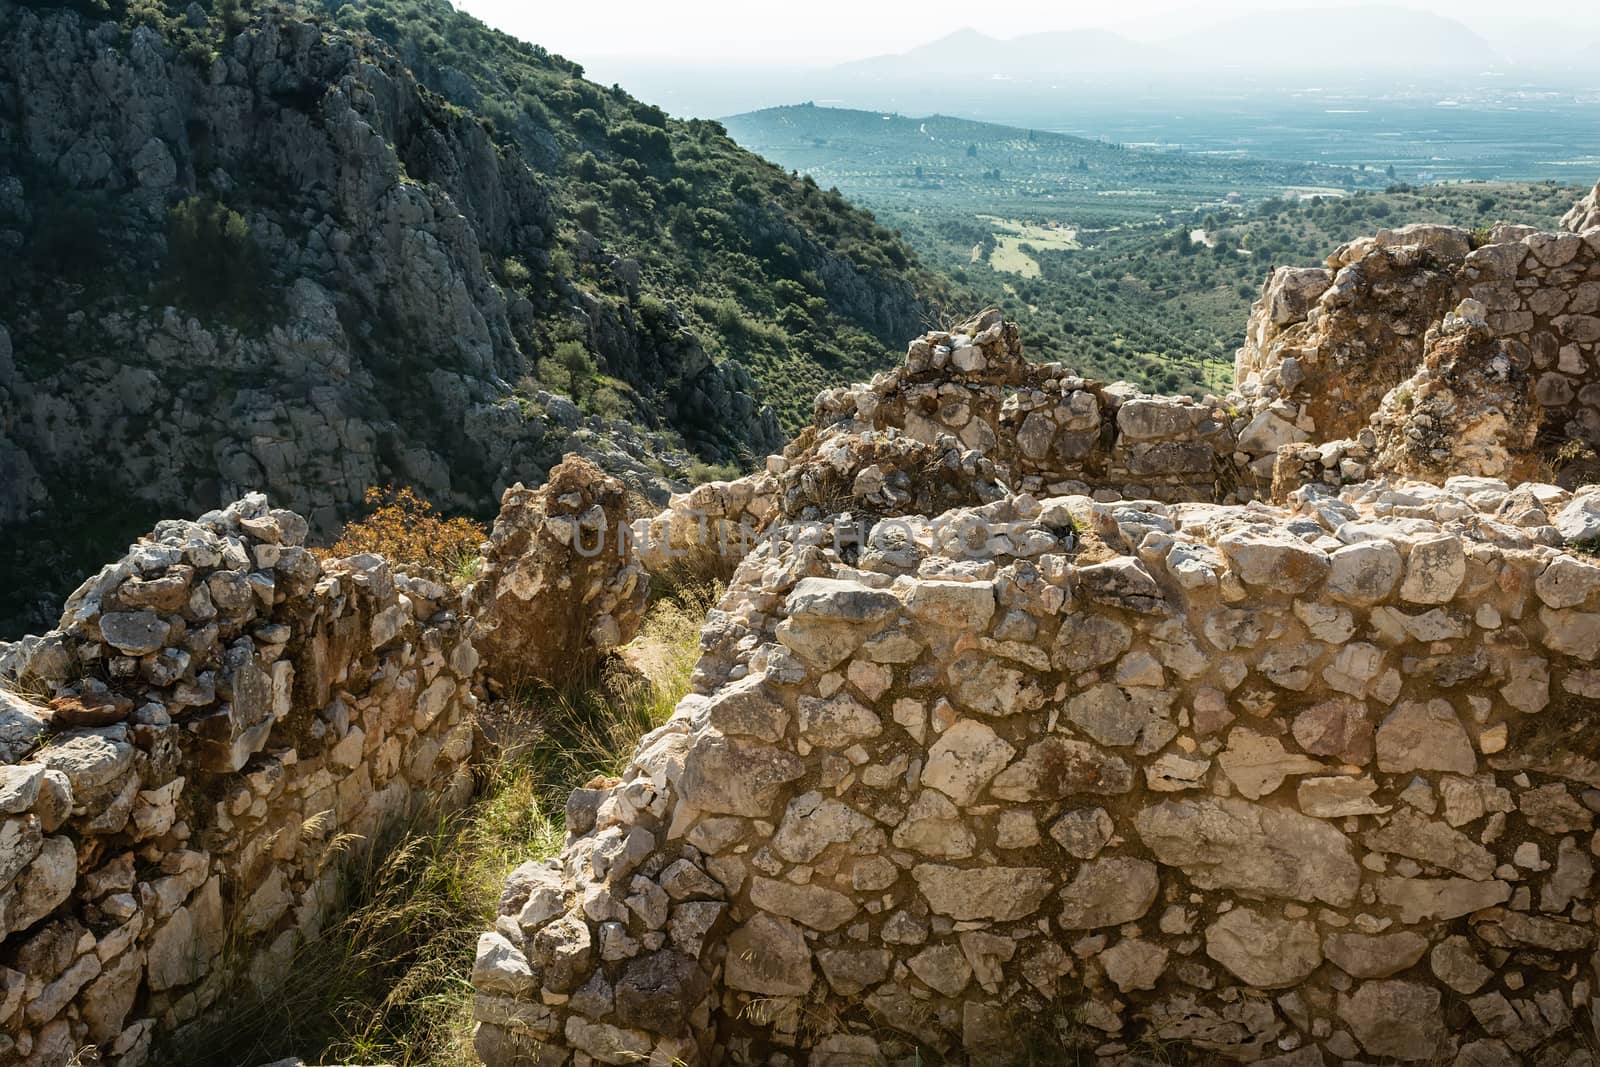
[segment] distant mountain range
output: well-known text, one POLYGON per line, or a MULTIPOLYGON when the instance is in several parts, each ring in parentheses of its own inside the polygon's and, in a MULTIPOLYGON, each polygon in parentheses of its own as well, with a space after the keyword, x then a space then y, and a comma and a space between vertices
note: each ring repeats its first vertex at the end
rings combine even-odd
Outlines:
POLYGON ((1205 72, 1286 73, 1381 73, 1404 82, 1421 73, 1474 73, 1507 66, 1512 61, 1460 20, 1396 6, 1377 5, 1368 7, 1303 9, 1232 17, 1150 44, 1107 29, 1087 29, 1029 34, 1002 40, 968 28, 902 52, 843 63, 831 71, 841 78, 905 82, 966 78, 1077 82, 1103 79, 1159 81, 1205 72))
POLYGON ((992 37, 972 29, 964 29, 902 53, 871 57, 838 65, 833 72, 843 77, 904 79, 911 80, 973 76, 998 77, 1052 78, 1093 72, 1128 71, 1173 58, 1163 47, 1145 44, 1109 30, 1091 29, 1035 33, 1008 39, 992 37))
MULTIPOLYGON (((1592 58, 1600 46, 1596 17, 1578 11, 1566 18, 1530 16, 1508 5, 1498 14, 1443 16, 1390 3, 1350 7, 1317 7, 1220 18, 1198 9, 1175 16, 1161 29, 1121 21, 1115 4, 1098 11, 1103 26, 1004 37, 969 27, 920 44, 913 25, 905 50, 834 64, 811 63, 800 49, 778 62, 755 56, 721 62, 696 54, 596 58, 592 73, 655 100, 673 114, 715 117, 808 100, 839 106, 923 114, 939 112, 1017 125, 1070 129, 1126 140, 1174 139, 1164 126, 1200 115, 1229 118, 1240 131, 1255 129, 1261 108, 1300 100, 1310 113, 1356 114, 1402 101, 1427 109, 1445 101, 1480 105, 1492 110, 1552 105, 1592 107, 1600 95, 1592 58), (1134 121, 1110 120, 1117 113, 1134 121)), ((1558 141, 1541 158, 1566 158, 1558 141)), ((1305 114, 1296 114, 1290 124, 1304 126, 1305 114)))

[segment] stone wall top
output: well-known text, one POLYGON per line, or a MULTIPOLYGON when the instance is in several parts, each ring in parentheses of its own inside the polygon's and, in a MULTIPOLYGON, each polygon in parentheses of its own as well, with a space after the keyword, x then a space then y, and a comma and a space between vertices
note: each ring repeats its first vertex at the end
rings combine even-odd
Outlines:
POLYGON ((217 1002, 266 994, 284 979, 295 952, 340 902, 340 848, 370 849, 422 807, 459 805, 469 793, 478 655, 449 586, 400 571, 375 555, 320 562, 303 544, 306 522, 255 495, 194 522, 166 521, 71 595, 59 629, 0 649, 0 722, 0 1065, 129 1067, 170 1060, 171 1041, 217 1002))

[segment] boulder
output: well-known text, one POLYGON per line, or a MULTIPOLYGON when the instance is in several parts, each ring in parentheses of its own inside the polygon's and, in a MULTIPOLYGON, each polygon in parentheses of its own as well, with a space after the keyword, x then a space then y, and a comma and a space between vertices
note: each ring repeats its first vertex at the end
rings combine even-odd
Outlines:
POLYGON ((502 688, 534 681, 559 682, 584 668, 587 661, 632 639, 641 621, 648 594, 647 576, 627 545, 628 501, 625 485, 577 455, 570 455, 552 470, 544 487, 532 490, 519 483, 504 491, 478 576, 465 595, 466 610, 476 618, 475 644, 486 674, 502 688))

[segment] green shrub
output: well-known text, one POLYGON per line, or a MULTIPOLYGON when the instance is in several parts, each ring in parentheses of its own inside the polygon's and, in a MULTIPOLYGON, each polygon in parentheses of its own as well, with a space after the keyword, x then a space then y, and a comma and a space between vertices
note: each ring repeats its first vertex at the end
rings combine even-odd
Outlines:
POLYGON ((618 177, 608 183, 607 191, 612 202, 621 209, 633 209, 640 214, 648 214, 653 207, 653 201, 639 184, 630 178, 618 177))
POLYGON ((557 342, 550 356, 538 362, 538 377, 552 388, 568 393, 575 401, 581 401, 592 388, 597 369, 594 359, 583 342, 570 340, 557 342))
POLYGON ((519 258, 508 256, 501 261, 501 278, 506 287, 516 290, 526 290, 531 284, 532 274, 519 258))
POLYGON ((672 155, 670 140, 665 130, 633 121, 627 121, 611 129, 607 137, 618 150, 640 158, 655 162, 670 160, 672 155))
POLYGON ((191 197, 169 210, 167 271, 177 290, 175 295, 196 310, 245 309, 258 299, 268 274, 244 216, 211 198, 191 197))
POLYGON ((601 384, 586 397, 584 407, 589 413, 610 421, 625 421, 634 417, 634 407, 620 391, 610 384, 601 384))
POLYGON ((582 108, 573 115, 572 120, 573 125, 579 132, 590 135, 600 135, 606 132, 605 122, 603 116, 592 108, 582 108))

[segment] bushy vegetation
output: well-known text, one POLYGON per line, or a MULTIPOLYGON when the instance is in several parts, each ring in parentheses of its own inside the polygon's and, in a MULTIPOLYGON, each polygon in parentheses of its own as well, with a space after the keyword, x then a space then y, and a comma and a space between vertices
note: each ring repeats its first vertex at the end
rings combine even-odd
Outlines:
POLYGON ((167 268, 176 298, 192 310, 209 311, 233 310, 246 315, 259 313, 268 278, 259 249, 244 216, 212 198, 196 196, 183 200, 168 211, 167 268))
POLYGON ((363 553, 379 554, 395 564, 423 566, 465 579, 475 573, 481 547, 487 536, 487 528, 465 517, 444 518, 430 502, 417 496, 411 487, 369 487, 364 495, 369 514, 346 524, 333 544, 316 552, 323 558, 340 558, 363 553))

